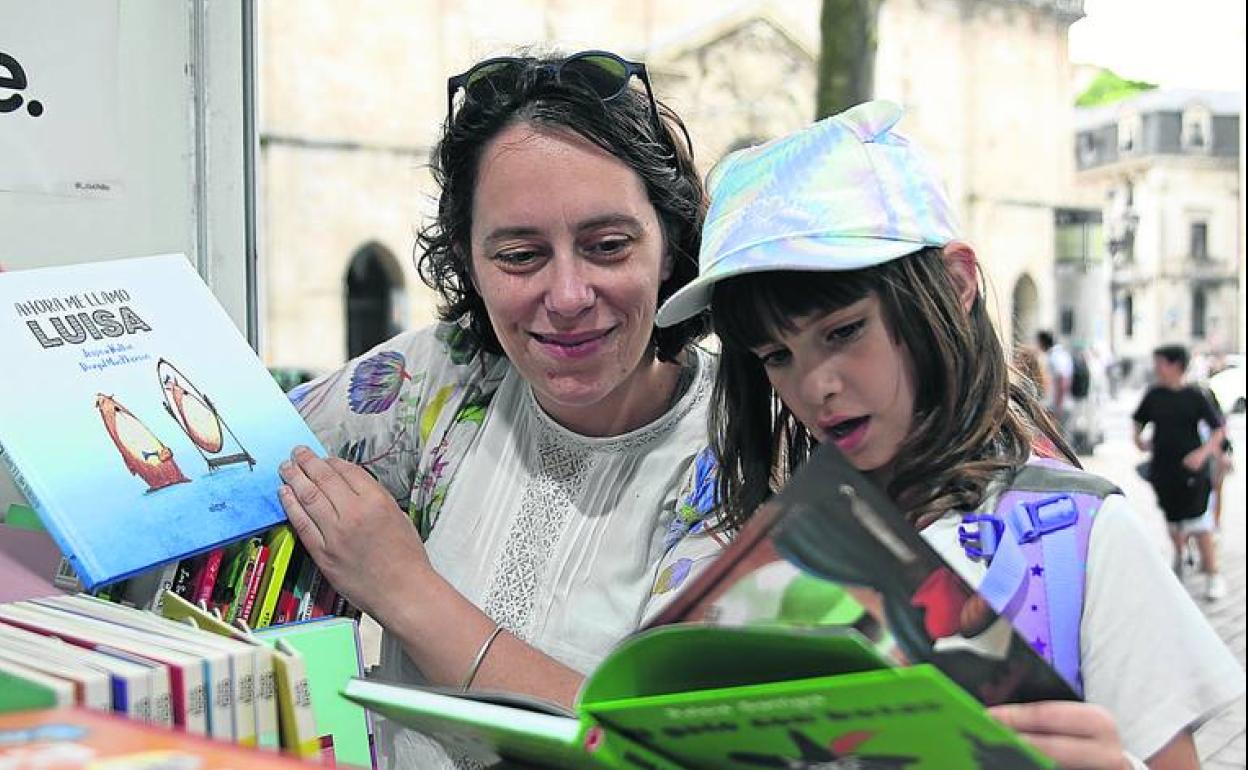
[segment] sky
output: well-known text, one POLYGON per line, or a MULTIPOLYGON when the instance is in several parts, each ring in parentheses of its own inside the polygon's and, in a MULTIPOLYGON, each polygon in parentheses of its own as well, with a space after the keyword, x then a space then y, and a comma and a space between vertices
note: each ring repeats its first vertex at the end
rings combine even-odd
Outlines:
POLYGON ((1069 39, 1071 60, 1076 63, 1089 63, 1108 68, 1126 78, 1149 81, 1165 87, 1211 89, 1243 92, 1245 80, 1245 0, 1190 0, 1180 3, 1169 0, 1085 0, 1085 17, 1071 26, 1069 39))

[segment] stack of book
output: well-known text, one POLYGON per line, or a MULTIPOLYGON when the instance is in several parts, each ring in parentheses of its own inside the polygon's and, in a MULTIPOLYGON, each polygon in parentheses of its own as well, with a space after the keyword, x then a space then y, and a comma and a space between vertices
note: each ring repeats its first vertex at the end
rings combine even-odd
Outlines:
POLYGON ((0 604, 0 713, 54 707, 73 707, 114 714, 175 731, 345 765, 373 767, 372 728, 363 709, 342 699, 338 692, 348 680, 362 674, 356 623, 348 618, 327 618, 268 629, 261 637, 224 623, 214 614, 167 594, 164 617, 81 594, 0 604))

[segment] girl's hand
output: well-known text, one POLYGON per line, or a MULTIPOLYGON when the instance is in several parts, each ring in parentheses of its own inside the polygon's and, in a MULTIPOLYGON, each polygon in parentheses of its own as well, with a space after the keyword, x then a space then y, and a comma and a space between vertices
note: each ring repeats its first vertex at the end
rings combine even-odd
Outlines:
POLYGON ((1113 717, 1104 708, 1091 704, 1069 701, 1049 701, 1026 704, 1010 704, 987 709, 990 715, 1019 734, 1048 757, 1056 761, 1063 770, 1130 770, 1132 766, 1124 753, 1113 717))
POLYGON ((339 458, 320 459, 302 445, 294 450, 290 459, 278 469, 285 484, 279 491, 279 499, 297 535, 328 581, 354 605, 384 623, 388 613, 386 603, 401 593, 399 587, 421 582, 421 572, 432 573, 423 544, 409 519, 382 485, 363 469, 339 458))

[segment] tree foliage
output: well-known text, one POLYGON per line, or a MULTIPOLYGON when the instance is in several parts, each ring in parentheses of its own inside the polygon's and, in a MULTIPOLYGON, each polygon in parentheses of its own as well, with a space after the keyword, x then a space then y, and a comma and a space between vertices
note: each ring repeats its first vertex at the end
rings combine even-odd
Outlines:
POLYGON ((1127 99, 1145 91, 1157 88, 1156 84, 1140 81, 1126 79, 1107 69, 1102 69, 1084 91, 1076 98, 1076 107, 1092 107, 1110 104, 1127 99))

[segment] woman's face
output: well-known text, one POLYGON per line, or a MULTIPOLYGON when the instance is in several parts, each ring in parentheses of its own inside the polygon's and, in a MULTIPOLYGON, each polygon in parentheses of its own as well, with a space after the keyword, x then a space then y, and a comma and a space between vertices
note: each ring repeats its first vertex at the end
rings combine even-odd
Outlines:
POLYGON ((533 388, 539 403, 553 418, 574 429, 594 417, 635 406, 638 399, 666 398, 667 394, 651 393, 646 376, 653 362, 649 346, 660 283, 671 274, 660 223, 639 176, 626 164, 574 134, 520 124, 505 129, 484 149, 477 174, 470 235, 472 275, 504 352, 533 388))
POLYGON ((831 313, 814 314, 797 319, 795 332, 781 332, 779 338, 751 350, 761 359, 770 383, 780 398, 819 443, 833 442, 859 471, 889 473, 898 450, 910 431, 915 402, 914 379, 909 352, 889 334, 878 297, 872 294, 862 300, 831 313))

